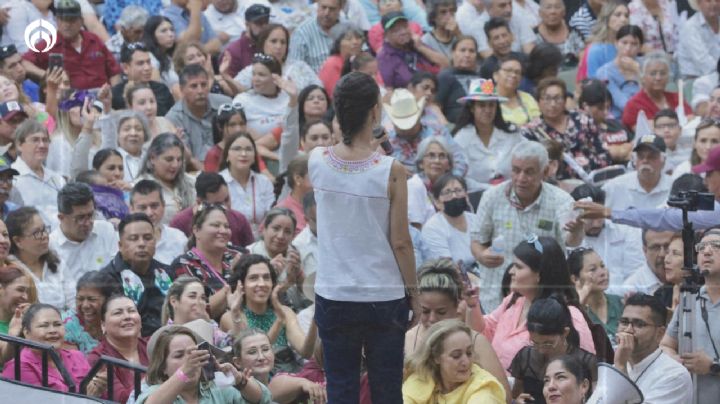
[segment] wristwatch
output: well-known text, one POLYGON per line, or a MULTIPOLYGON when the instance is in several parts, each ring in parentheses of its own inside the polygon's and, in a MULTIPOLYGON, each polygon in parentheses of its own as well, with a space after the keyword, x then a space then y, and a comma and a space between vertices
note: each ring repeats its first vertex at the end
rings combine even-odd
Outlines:
POLYGON ((720 375, 720 360, 716 359, 712 362, 712 363, 710 367, 710 372, 714 375, 720 375))

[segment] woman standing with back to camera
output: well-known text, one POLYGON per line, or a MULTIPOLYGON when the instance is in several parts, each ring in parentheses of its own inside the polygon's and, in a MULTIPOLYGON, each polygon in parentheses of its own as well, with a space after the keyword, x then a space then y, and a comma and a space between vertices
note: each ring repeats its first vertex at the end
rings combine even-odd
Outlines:
POLYGON ((329 403, 357 403, 359 399, 359 381, 361 354, 364 348, 373 403, 402 403, 401 394, 404 335, 407 327, 409 303, 415 313, 417 286, 413 249, 408 227, 406 171, 401 164, 377 152, 377 143, 372 136, 373 128, 380 125, 382 114, 379 89, 373 77, 353 71, 338 82, 334 94, 334 105, 342 135, 342 142, 334 146, 314 148, 309 161, 309 171, 317 203, 318 263, 315 287, 316 297, 315 317, 324 351, 329 403))

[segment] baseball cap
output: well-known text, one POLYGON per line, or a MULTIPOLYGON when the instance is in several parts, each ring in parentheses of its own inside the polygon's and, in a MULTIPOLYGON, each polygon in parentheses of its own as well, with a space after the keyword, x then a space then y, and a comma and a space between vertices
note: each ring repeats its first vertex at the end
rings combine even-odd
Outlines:
POLYGON ((5 171, 9 171, 14 175, 19 175, 18 171, 11 167, 11 163, 4 157, 0 155, 0 173, 7 172, 5 171))
POLYGON ((8 44, 10 45, 1 46, 0 49, 0 61, 4 60, 9 57, 14 55, 14 54, 18 53, 16 46, 13 44, 8 44))
POLYGON ((59 0, 55 2, 55 17, 80 17, 82 16, 80 4, 75 0, 59 0))
POLYGON ((0 104, 0 119, 6 121, 12 118, 18 114, 22 114, 26 117, 28 116, 17 101, 8 101, 0 104))
POLYGON ((720 170, 720 146, 714 146, 710 151, 704 163, 699 164, 692 167, 692 172, 696 174, 706 173, 712 171, 720 170))
POLYGON ((390 29, 396 22, 403 20, 407 21, 407 18, 402 12, 396 11, 385 14, 382 18, 381 21, 383 29, 386 30, 390 29))
POLYGON ((652 134, 648 134, 640 137, 637 141, 633 151, 636 152, 642 147, 649 147, 659 152, 666 152, 666 146, 664 141, 662 137, 652 134))
POLYGON ((255 22, 262 19, 269 19, 271 11, 269 7, 261 4, 254 4, 246 9, 245 14, 245 20, 251 22, 255 22))

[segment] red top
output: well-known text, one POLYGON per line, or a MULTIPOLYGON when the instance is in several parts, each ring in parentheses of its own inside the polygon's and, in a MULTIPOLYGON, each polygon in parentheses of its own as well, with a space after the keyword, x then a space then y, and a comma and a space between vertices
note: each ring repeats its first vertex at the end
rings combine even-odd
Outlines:
MULTIPOLYGON (((641 110, 644 111, 648 120, 652 121, 655 115, 659 110, 658 106, 653 102, 647 93, 643 90, 642 90, 629 99, 625 106, 622 117, 622 123, 630 128, 635 128, 638 114, 641 110)), ((678 93, 664 92, 665 97, 669 106, 673 110, 677 108, 679 100, 678 93)), ((685 101, 683 105, 686 116, 687 115, 691 115, 692 111, 691 107, 685 101)))
MULTIPOLYGON (((59 34, 56 43, 52 49, 44 53, 37 53, 30 50, 23 55, 23 59, 30 61, 36 66, 44 70, 48 68, 49 57, 50 53, 62 53, 64 57, 64 68, 68 73, 71 83, 71 87, 75 89, 89 89, 98 88, 109 82, 110 78, 121 73, 121 68, 110 51, 96 35, 87 31, 81 31, 82 43, 80 53, 59 34)), ((45 41, 40 41, 39 49, 44 49, 45 41)))
MULTIPOLYGON (((134 389, 134 371, 124 368, 114 367, 113 394, 113 400, 122 403, 127 402, 134 389)), ((92 351, 87 354, 87 359, 92 367, 100 358, 103 355, 127 361, 129 360, 124 357, 108 342, 106 338, 102 338, 100 342, 92 351)), ((139 360, 142 366, 148 366, 149 362, 147 354, 147 340, 144 338, 139 338, 137 347, 139 360)))
MULTIPOLYGON (((209 172, 214 172, 216 173, 220 171, 220 161, 222 158, 223 150, 215 143, 207 153, 204 162, 204 171, 209 172)), ((266 163, 261 157, 258 161, 258 167, 261 172, 267 169, 266 163)))
MULTIPOLYGON (((28 348, 23 348, 20 354, 20 380, 25 383, 38 386, 42 385, 42 358, 41 353, 28 348)), ((82 352, 75 350, 59 349, 57 352, 65 367, 75 384, 76 390, 80 388, 80 383, 90 370, 90 366, 82 352)), ((48 388, 68 393, 69 389, 60 373, 55 366, 50 366, 51 360, 48 361, 48 388)), ((10 359, 5 365, 2 375, 5 378, 14 380, 14 371, 15 359, 10 359)))

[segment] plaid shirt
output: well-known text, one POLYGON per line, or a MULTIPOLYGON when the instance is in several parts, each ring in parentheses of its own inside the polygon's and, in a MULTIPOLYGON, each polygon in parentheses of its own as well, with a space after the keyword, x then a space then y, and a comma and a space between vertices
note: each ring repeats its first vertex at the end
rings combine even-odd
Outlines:
POLYGON ((421 117, 422 127, 419 133, 412 139, 403 138, 398 136, 393 127, 388 130, 388 136, 393 149, 392 157, 399 161, 412 173, 417 173, 417 165, 416 165, 418 146, 424 139, 433 136, 438 137, 442 137, 449 146, 450 146, 453 160, 453 174, 460 176, 465 176, 468 168, 467 161, 460 147, 450 134, 448 130, 445 126, 432 122, 432 118, 421 117))
POLYGON ((513 190, 510 181, 506 181, 486 191, 481 200, 477 213, 480 218, 480 229, 478 233, 471 234, 471 239, 483 244, 489 244, 498 236, 503 236, 505 247, 503 253, 505 261, 500 267, 488 268, 479 264, 481 275, 481 283, 485 292, 481 295, 481 300, 486 313, 493 310, 501 303, 501 282, 504 272, 504 268, 512 262, 513 255, 511 250, 530 235, 554 237, 564 249, 567 233, 563 228, 565 217, 572 211, 573 198, 563 190, 547 183, 543 183, 539 197, 530 205, 523 208, 513 190))

